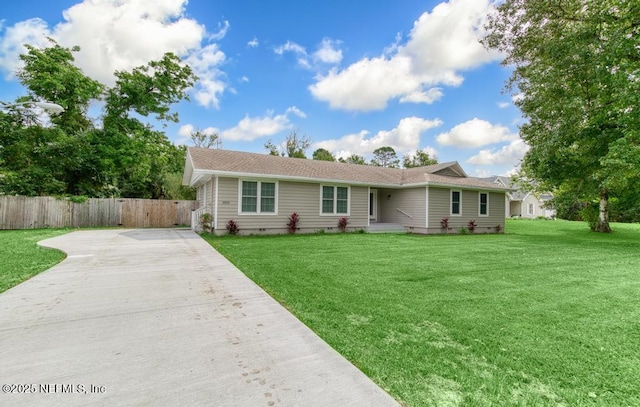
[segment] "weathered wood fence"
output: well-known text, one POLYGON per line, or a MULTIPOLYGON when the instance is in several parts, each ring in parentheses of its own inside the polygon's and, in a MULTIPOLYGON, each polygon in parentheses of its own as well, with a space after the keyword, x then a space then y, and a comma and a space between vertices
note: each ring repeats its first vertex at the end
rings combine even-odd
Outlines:
POLYGON ((189 226, 191 222, 191 212, 197 208, 197 201, 155 200, 145 199, 103 198, 91 198, 81 203, 73 202, 67 199, 46 197, 0 196, 0 229, 20 229, 43 228, 120 226, 134 228, 151 227, 162 228, 180 226, 189 226))

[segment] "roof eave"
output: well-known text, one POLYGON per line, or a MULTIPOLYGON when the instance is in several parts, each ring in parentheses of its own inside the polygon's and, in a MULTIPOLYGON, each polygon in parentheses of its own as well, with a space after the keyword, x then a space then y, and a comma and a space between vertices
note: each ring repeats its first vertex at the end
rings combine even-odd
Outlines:
POLYGON ((192 158, 190 154, 188 148, 186 153, 185 160, 185 165, 182 182, 182 185, 186 185, 193 186, 192 184, 193 180, 192 180, 194 169, 192 158))
POLYGON ((451 183, 446 183, 430 181, 425 182, 408 184, 401 185, 403 187, 409 188, 413 187, 430 186, 439 187, 454 188, 468 190, 486 190, 506 193, 510 191, 500 187, 493 187, 489 185, 485 186, 469 185, 463 185, 451 183))
POLYGON ((435 182, 425 182, 405 184, 388 183, 368 182, 350 180, 306 177, 294 176, 286 176, 274 174, 263 174, 246 172, 238 172, 211 170, 195 170, 192 180, 191 186, 196 186, 206 175, 239 178, 249 178, 272 179, 288 181, 324 183, 340 183, 357 186, 362 186, 397 189, 402 188, 409 188, 433 186, 464 189, 483 190, 490 190, 500 192, 508 192, 508 190, 498 187, 484 186, 464 185, 435 182))
POLYGON ((294 176, 271 174, 267 174, 244 172, 221 171, 217 170, 196 170, 195 173, 199 174, 198 179, 202 179, 205 175, 239 178, 254 178, 269 179, 289 181, 308 182, 331 183, 339 183, 358 186, 365 186, 385 188, 396 188, 401 187, 401 185, 392 183, 375 183, 360 181, 339 179, 321 178, 294 176))

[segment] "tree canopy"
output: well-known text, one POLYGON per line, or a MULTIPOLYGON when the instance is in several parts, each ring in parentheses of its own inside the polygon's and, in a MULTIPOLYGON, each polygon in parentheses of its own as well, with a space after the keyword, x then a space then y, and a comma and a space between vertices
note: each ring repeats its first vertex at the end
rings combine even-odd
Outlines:
POLYGON ((171 112, 171 105, 188 98, 186 92, 196 79, 189 67, 182 64, 174 54, 165 54, 162 59, 129 71, 116 72, 116 85, 108 88, 84 75, 74 64, 73 54, 80 48, 64 48, 53 42, 48 48, 27 47, 27 53, 21 56, 25 66, 17 75, 29 94, 18 101, 33 101, 44 100, 61 105, 65 110, 62 114, 51 117, 51 125, 42 124, 28 109, 12 110, 0 113, 0 194, 32 195, 83 195, 93 197, 176 198, 193 198, 193 192, 181 186, 179 180, 184 166, 185 148, 173 145, 164 133, 143 122, 143 118, 153 114, 158 122, 177 121, 177 114, 171 112), (94 124, 87 114, 90 104, 103 99, 105 103, 102 122, 94 124))
POLYGON ((27 53, 20 56, 24 64, 23 68, 17 72, 17 76, 28 91, 30 98, 38 100, 54 101, 65 109, 61 114, 52 117, 52 122, 68 133, 81 132, 93 127, 91 121, 87 116, 87 112, 90 102, 101 98, 105 88, 102 84, 84 75, 80 69, 73 64, 74 60, 73 53, 79 51, 79 46, 70 49, 62 47, 50 39, 52 46, 40 49, 26 44, 27 53))
POLYGON ((311 145, 311 140, 306 135, 300 136, 297 131, 293 129, 281 145, 276 145, 270 140, 267 141, 264 146, 270 155, 277 155, 295 158, 306 158, 306 151, 311 145))
POLYGON ((371 161, 371 165, 384 167, 395 168, 399 167, 399 160, 396 153, 395 149, 389 146, 386 146, 375 149, 373 152, 374 157, 371 161))
POLYGON ((220 148, 221 142, 218 133, 208 133, 204 131, 200 130, 195 130, 190 132, 189 137, 195 147, 208 148, 220 148))
POLYGON ((598 217, 592 229, 603 232, 609 231, 609 198, 623 194, 640 174, 640 53, 637 48, 640 35, 640 8, 637 3, 624 0, 506 0, 491 17, 487 27, 489 34, 482 40, 486 47, 500 49, 506 56, 502 64, 513 67, 513 73, 506 87, 519 96, 515 102, 527 121, 520 128, 521 137, 530 146, 522 165, 524 175, 540 182, 540 187, 552 190, 560 189, 584 200, 598 199, 599 203, 598 217))
POLYGON ((335 157, 327 150, 323 148, 318 148, 313 152, 312 156, 313 160, 330 161, 336 161, 335 157))
POLYGON ((421 167, 435 164, 439 163, 435 157, 433 159, 426 151, 417 149, 414 154, 409 153, 404 155, 403 160, 403 164, 404 168, 410 168, 421 167))
POLYGON ((365 159, 362 155, 353 154, 346 158, 339 158, 339 162, 354 164, 365 165, 367 164, 365 159))

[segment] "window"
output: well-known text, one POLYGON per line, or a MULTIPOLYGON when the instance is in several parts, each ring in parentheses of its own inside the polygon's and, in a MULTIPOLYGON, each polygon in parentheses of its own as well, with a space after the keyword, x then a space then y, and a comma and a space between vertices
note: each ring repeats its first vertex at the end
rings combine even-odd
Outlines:
POLYGON ((488 194, 486 193, 479 193, 479 215, 482 216, 488 216, 488 194))
POLYGON ((530 215, 534 215, 534 205, 533 203, 529 203, 528 206, 528 214, 530 215))
POLYGON ((322 188, 322 213, 329 214, 333 214, 334 210, 333 211, 334 197, 334 187, 324 186, 322 188))
POLYGON ((349 214, 349 187, 329 186, 321 186, 321 214, 330 215, 334 215, 338 214, 345 215, 349 214))
POLYGON ((248 181, 241 181, 241 194, 240 213, 257 214, 276 214, 276 182, 248 181))
POLYGON ((451 191, 451 215, 461 215, 461 191, 451 191))
POLYGON ((258 200, 257 188, 258 182, 242 181, 242 212, 257 212, 257 198, 258 200))
POLYGON ((261 185, 261 212, 275 213, 275 183, 266 183, 262 182, 261 185))

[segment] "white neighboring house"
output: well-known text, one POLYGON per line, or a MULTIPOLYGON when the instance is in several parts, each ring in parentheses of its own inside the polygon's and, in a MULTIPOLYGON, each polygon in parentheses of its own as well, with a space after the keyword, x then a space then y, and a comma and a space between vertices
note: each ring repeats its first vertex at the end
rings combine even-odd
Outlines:
POLYGON ((532 192, 525 192, 518 183, 514 183, 510 177, 500 176, 492 176, 494 177, 482 178, 482 179, 504 187, 512 189, 512 191, 506 194, 507 203, 505 205, 506 210, 505 217, 529 218, 533 219, 538 217, 555 218, 556 214, 555 209, 547 207, 547 202, 553 198, 552 193, 543 193, 538 196, 532 192))

